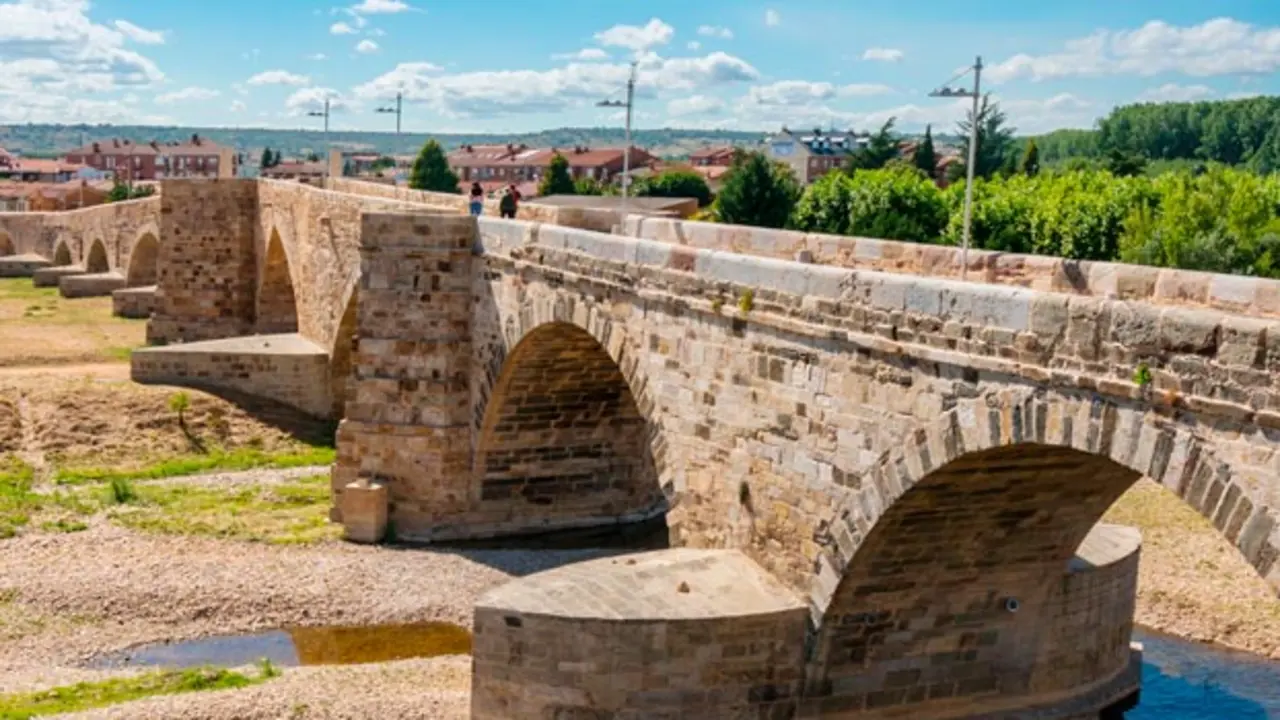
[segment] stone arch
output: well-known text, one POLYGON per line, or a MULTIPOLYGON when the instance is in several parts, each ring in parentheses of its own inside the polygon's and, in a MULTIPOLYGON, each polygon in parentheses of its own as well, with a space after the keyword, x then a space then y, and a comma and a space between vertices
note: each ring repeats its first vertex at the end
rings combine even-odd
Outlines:
MULTIPOLYGON (((1082 540, 1110 506, 1136 481, 1146 475, 1171 490, 1213 523, 1268 580, 1278 557, 1271 536, 1276 520, 1192 426, 1138 404, 1118 404, 1085 394, 1059 394, 1042 391, 1006 391, 959 403, 934 423, 915 429, 881 460, 841 502, 832 542, 819 558, 820 573, 811 590, 812 613, 818 621, 815 663, 831 678, 868 662, 874 652, 879 662, 892 662, 885 652, 929 654, 913 641, 930 642, 925 631, 885 651, 880 619, 893 618, 896 623, 928 606, 930 619, 989 613, 1016 587, 1024 606, 1044 599, 1061 577, 1082 540)), ((934 648, 943 646, 934 627, 934 648)))
POLYGON ((105 245, 101 239, 96 239, 92 243, 86 257, 85 268, 87 272, 93 274, 106 273, 110 271, 110 265, 105 245))
POLYGON ((663 445, 660 426, 650 418, 646 384, 637 371, 636 362, 625 354, 623 338, 603 316, 589 310, 585 322, 575 322, 568 306, 545 299, 525 306, 518 318, 510 317, 504 329, 505 351, 493 358, 493 382, 483 391, 475 412, 479 423, 473 457, 474 469, 473 497, 482 507, 501 508, 515 518, 541 516, 548 525, 597 525, 646 520, 664 514, 673 500, 672 484, 663 477, 663 445))
POLYGON ((154 232, 146 231, 138 238, 133 245, 128 264, 127 287, 139 287, 155 285, 158 279, 158 262, 159 250, 158 241, 154 232))
POLYGON ((298 313, 291 271, 291 264, 278 232, 273 228, 261 266, 256 311, 256 331, 261 334, 294 333, 298 332, 298 313))
POLYGON ((10 236, 6 231, 0 230, 0 256, 6 256, 15 254, 15 246, 10 236))
POLYGON ((358 286, 351 288, 336 330, 333 346, 330 352, 330 384, 334 418, 339 419, 344 416, 348 384, 352 371, 352 360, 358 341, 358 286))
POLYGON ((58 241, 55 251, 53 260, 54 266, 67 266, 73 264, 73 257, 69 246, 65 239, 58 241))

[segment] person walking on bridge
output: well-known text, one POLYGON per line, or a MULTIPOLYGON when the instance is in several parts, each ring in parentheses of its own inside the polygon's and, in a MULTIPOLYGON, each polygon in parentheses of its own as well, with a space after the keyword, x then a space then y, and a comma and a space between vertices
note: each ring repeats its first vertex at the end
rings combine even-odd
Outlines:
POLYGON ((514 184, 510 184, 505 191, 500 201, 499 209, 501 217, 511 219, 515 219, 518 211, 518 204, 520 195, 514 184))
POLYGON ((470 192, 469 199, 469 208, 471 216, 480 216, 483 211, 484 192, 479 182, 473 182, 470 192))

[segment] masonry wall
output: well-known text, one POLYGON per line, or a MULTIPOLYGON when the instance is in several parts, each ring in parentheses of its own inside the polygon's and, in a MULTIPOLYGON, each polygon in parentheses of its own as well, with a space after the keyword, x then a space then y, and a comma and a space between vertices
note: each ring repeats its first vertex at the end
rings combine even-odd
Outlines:
POLYGON ((96 243, 102 243, 109 270, 126 272, 134 244, 147 232, 155 233, 159 223, 160 197, 151 198, 107 204, 63 212, 17 213, 0 213, 0 231, 8 234, 13 243, 16 254, 35 254, 50 260, 54 259, 60 246, 65 246, 71 263, 86 264, 91 247, 96 243))
POLYGON ((254 325, 255 303, 257 207, 257 183, 251 180, 168 180, 163 183, 155 312, 148 326, 147 339, 152 344, 200 341, 248 334, 254 325))
MULTIPOLYGON (((1047 292, 1207 308, 1257 317, 1280 318, 1280 280, 1100 262, 1070 260, 1056 257, 1014 254, 972 249, 968 252, 968 281, 1022 287, 1047 292)), ((677 220, 633 215, 627 218, 623 234, 695 248, 786 260, 804 259, 806 263, 932 277, 959 278, 961 273, 961 250, 957 247, 677 220)))

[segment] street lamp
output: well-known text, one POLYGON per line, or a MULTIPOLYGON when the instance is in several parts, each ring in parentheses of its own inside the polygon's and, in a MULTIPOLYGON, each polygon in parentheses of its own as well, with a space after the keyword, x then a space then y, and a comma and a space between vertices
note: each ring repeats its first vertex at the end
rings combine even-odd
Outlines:
POLYGON ((329 143, 328 139, 330 108, 330 98, 325 98, 323 111, 311 111, 306 114, 311 117, 324 117, 324 136, 323 143, 326 154, 324 161, 324 176, 326 180, 329 178, 329 167, 327 155, 329 151, 329 143))
POLYGON ((980 80, 983 67, 980 55, 971 67, 966 69, 942 87, 930 93, 930 97, 959 98, 973 98, 968 155, 966 188, 964 203, 964 212, 961 280, 967 279, 968 256, 971 234, 972 201, 978 136, 980 89, 980 80), (953 88, 948 85, 966 74, 972 71, 974 79, 972 91, 961 88, 953 88))
POLYGON ((396 97, 396 103, 394 107, 389 106, 376 108, 375 112, 385 114, 395 113, 396 117, 396 134, 399 135, 401 131, 402 103, 402 92, 398 91, 396 97))
POLYGON ((622 197, 622 214, 625 218, 628 208, 630 176, 631 131, 632 115, 634 100, 634 90, 637 64, 633 60, 627 85, 625 102, 618 101, 604 100, 597 103, 597 107, 620 107, 626 109, 625 124, 625 142, 623 162, 622 197))

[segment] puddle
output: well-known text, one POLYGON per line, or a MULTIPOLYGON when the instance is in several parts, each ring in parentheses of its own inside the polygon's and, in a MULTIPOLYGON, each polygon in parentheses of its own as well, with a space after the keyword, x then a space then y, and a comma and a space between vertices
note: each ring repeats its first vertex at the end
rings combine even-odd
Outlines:
POLYGON ((471 633, 466 629, 447 622, 368 626, 299 627, 244 635, 210 637, 193 640, 140 646, 99 658, 90 665, 95 668, 154 667, 181 669, 209 666, 234 667, 254 663, 264 658, 279 666, 326 665, 376 663, 412 658, 467 654, 471 652, 471 633))

